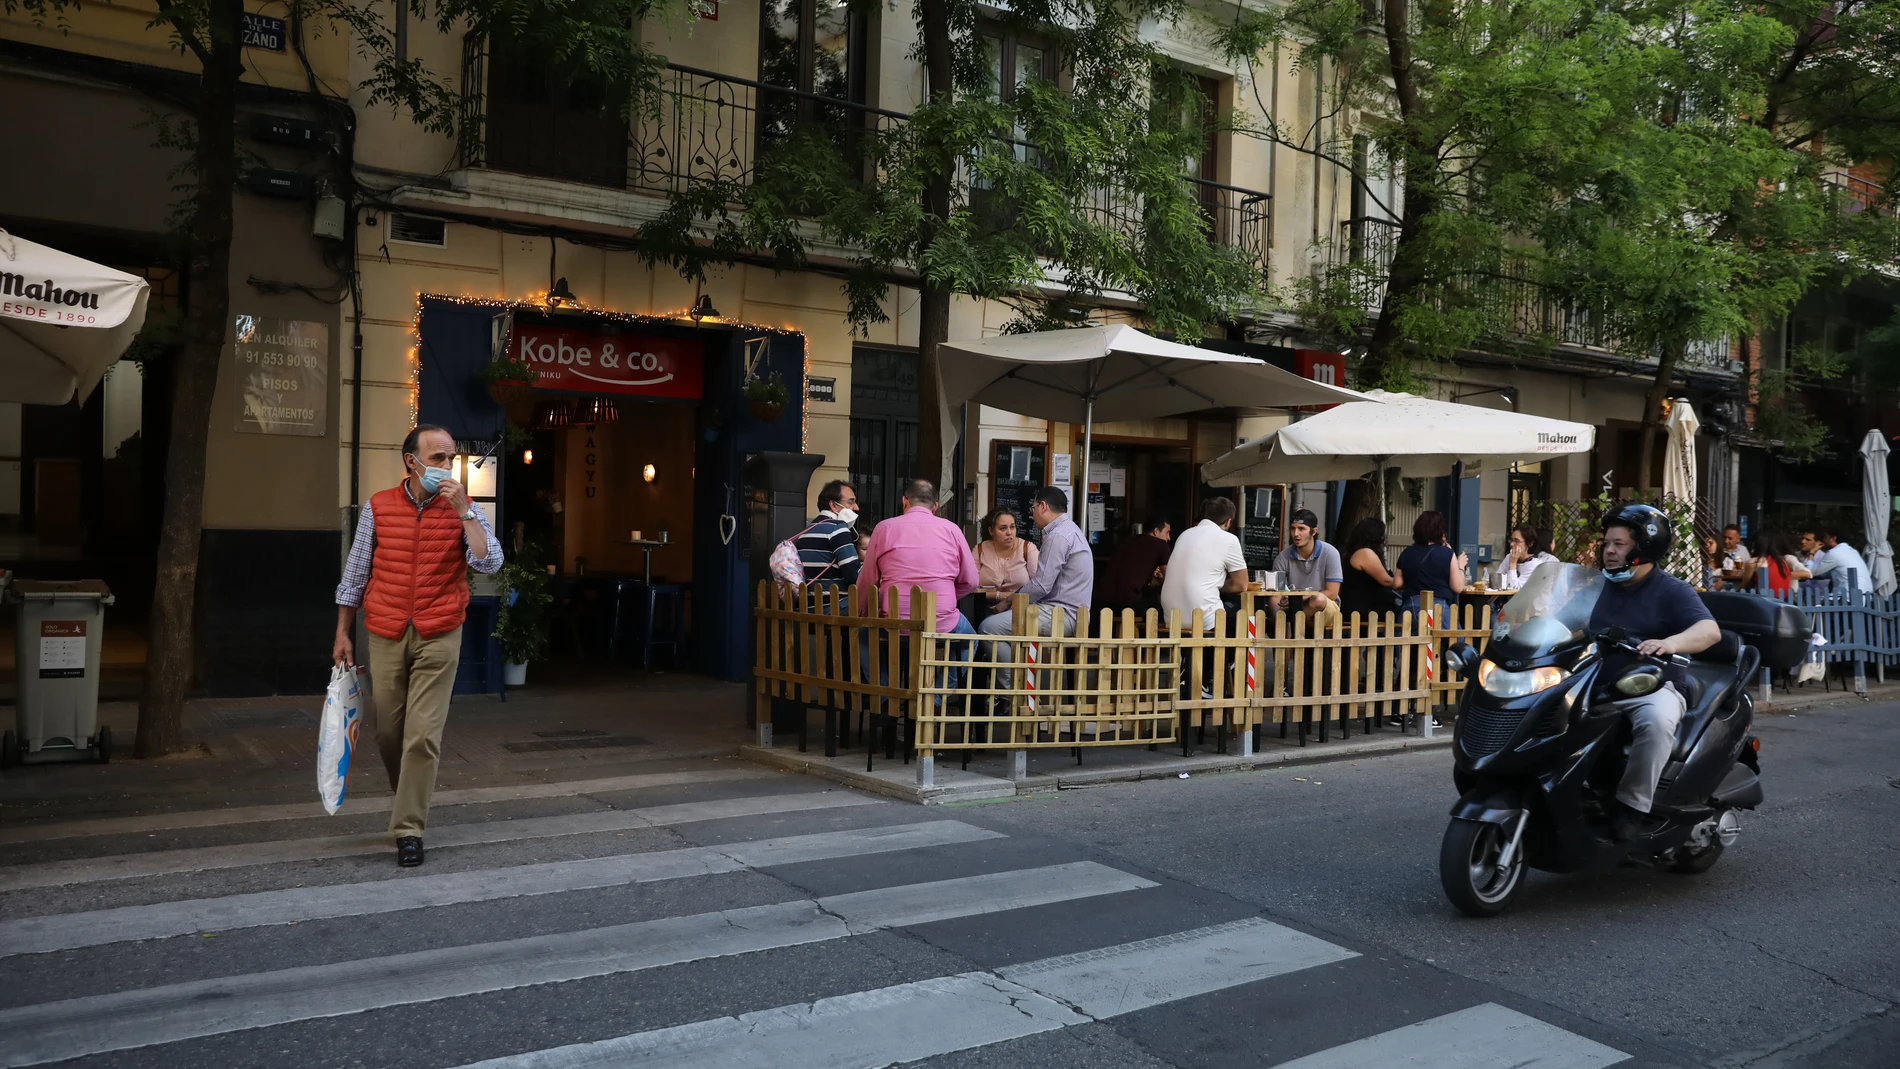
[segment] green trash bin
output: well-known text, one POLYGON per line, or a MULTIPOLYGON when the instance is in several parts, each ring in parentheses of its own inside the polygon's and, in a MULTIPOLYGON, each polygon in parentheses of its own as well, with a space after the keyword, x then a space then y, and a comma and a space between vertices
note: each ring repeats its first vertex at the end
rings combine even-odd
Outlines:
POLYGON ((112 747, 111 730, 97 725, 99 679, 104 633, 104 608, 115 601, 106 584, 97 580, 58 581, 14 580, 6 588, 7 599, 18 607, 16 642, 16 690, 17 724, 0 738, 0 767, 29 762, 73 760, 108 761, 112 747))

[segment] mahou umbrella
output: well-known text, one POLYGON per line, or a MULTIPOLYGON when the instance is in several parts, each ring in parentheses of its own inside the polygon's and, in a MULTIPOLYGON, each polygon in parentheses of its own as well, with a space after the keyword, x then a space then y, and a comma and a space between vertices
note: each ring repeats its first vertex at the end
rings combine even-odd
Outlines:
MULTIPOLYGON (((1207 409, 1296 407, 1366 400, 1364 394, 1311 380, 1255 359, 1159 339, 1127 325, 1105 325, 950 342, 940 345, 943 391, 949 405, 970 400, 1022 415, 1084 424, 1083 468, 1075 484, 1086 489, 1095 422, 1159 418, 1207 409)), ((1086 510, 1080 509, 1086 531, 1086 510)))
POLYGON ((112 364, 118 360, 144 323, 149 287, 145 280, 0 231, 0 401, 58 405, 76 399, 84 401, 112 364))
POLYGON ((1379 471, 1380 516, 1384 516, 1384 470, 1394 469, 1411 478, 1449 475, 1457 462, 1471 464, 1486 459, 1505 463, 1539 461, 1592 449, 1595 429, 1587 424, 1375 390, 1364 395, 1369 400, 1339 405, 1248 443, 1202 465, 1202 479, 1213 487, 1351 479, 1379 471))

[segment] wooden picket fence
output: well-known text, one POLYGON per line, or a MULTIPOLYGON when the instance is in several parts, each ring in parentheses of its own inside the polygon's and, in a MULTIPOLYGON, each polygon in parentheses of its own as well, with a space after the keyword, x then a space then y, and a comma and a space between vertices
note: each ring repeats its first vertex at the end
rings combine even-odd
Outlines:
POLYGON ((1451 645, 1463 639, 1481 653, 1492 632, 1499 606, 1490 604, 1459 603, 1432 605, 1430 592, 1421 595, 1423 603, 1421 612, 1433 616, 1434 658, 1437 669, 1432 685, 1435 705, 1454 705, 1466 684, 1465 678, 1448 666, 1444 653, 1451 645))
POLYGON ((881 734, 887 756, 896 757, 898 731, 907 733, 904 749, 926 760, 942 750, 1063 748, 1180 745, 1185 754, 1211 730, 1222 750, 1234 738, 1249 753, 1256 733, 1274 725, 1283 739, 1297 725, 1300 740, 1377 729, 1427 712, 1444 687, 1429 666, 1443 663, 1441 643, 1425 613, 1317 621, 1305 613, 1271 609, 1265 596, 1243 595, 1239 613, 1161 617, 1153 611, 1064 615, 1057 634, 1033 634, 1041 614, 1017 596, 1014 633, 1006 637, 954 635, 937 631, 935 595, 914 589, 906 613, 894 589, 884 589, 881 612, 873 590, 763 583, 754 600, 757 641, 754 676, 758 715, 787 710, 804 739, 805 710, 824 710, 826 754, 850 743, 855 721, 870 764, 881 734))

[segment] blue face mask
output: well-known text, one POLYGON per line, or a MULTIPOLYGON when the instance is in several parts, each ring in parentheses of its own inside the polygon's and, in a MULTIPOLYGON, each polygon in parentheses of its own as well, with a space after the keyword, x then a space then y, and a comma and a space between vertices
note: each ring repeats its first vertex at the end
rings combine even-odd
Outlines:
POLYGON ((1612 570, 1606 567, 1601 570, 1603 575, 1610 583, 1624 583, 1633 578, 1634 572, 1633 568, 1627 566, 1619 570, 1612 570))
POLYGON ((426 493, 432 494, 436 493, 441 483, 452 477, 452 470, 447 468, 438 468, 425 466, 422 470, 421 477, 422 486, 426 493))

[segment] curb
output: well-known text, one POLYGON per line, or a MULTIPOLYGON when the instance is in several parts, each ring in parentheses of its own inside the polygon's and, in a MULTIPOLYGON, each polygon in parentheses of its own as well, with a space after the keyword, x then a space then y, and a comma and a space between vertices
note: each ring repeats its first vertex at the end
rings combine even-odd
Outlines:
POLYGON ((927 805, 994 800, 1024 796, 1052 794, 1064 790, 1112 783, 1175 778, 1182 774, 1214 774, 1327 763, 1410 752, 1448 749, 1453 741, 1450 730, 1429 739, 1412 736, 1375 739, 1353 744, 1330 744, 1285 750, 1272 750, 1243 757, 1233 754, 1180 758, 1139 765, 1059 773, 1038 773, 1018 783, 969 773, 939 764, 938 778, 966 781, 942 783, 928 789, 914 786, 915 763, 883 762, 883 769, 868 773, 821 756, 752 745, 740 747, 740 757, 904 801, 927 805))

